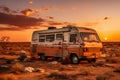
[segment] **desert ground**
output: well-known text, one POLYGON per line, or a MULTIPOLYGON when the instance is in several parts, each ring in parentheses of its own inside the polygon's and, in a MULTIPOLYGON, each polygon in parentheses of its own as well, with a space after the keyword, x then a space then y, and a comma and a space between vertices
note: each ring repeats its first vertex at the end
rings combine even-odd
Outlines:
POLYGON ((103 42, 103 53, 105 54, 101 58, 97 59, 96 63, 88 63, 87 61, 83 61, 76 65, 70 64, 61 64, 61 62, 57 61, 54 59, 49 59, 46 61, 41 61, 38 59, 34 60, 30 60, 30 55, 31 49, 30 42, 1 42, 0 45, 0 80, 120 80, 120 42, 103 42), (21 61, 17 60, 20 56, 21 52, 21 50, 25 52, 28 58, 25 60, 21 61), (104 56, 105 55, 107 56, 104 57, 104 56))

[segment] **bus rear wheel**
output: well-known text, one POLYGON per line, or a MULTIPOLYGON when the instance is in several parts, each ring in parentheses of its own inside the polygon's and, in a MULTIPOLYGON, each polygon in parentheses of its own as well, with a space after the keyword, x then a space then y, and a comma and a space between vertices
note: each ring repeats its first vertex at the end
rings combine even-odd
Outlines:
POLYGON ((47 60, 47 57, 44 55, 40 55, 40 60, 45 61, 47 60))
POLYGON ((71 55, 70 60, 71 58, 71 63, 74 64, 79 64, 79 58, 75 55, 71 55))

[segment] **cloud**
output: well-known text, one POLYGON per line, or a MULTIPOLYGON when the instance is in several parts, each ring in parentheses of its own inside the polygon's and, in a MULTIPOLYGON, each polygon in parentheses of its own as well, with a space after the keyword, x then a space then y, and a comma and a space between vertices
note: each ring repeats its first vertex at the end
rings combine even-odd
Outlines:
POLYGON ((48 26, 60 26, 71 25, 75 25, 75 23, 65 22, 61 22, 51 21, 46 22, 50 25, 48 26))
POLYGON ((19 13, 17 10, 13 10, 6 6, 2 5, 0 5, 0 12, 2 12, 8 14, 19 13))
POLYGON ((9 13, 11 11, 8 7, 4 6, 0 6, 0 10, 5 11, 3 12, 8 12, 9 13))
POLYGON ((95 26, 99 24, 99 22, 87 22, 82 25, 84 26, 95 26))
POLYGON ((21 13, 25 15, 26 16, 27 16, 31 15, 34 11, 31 9, 24 9, 26 10, 22 10, 21 13))
MULTIPOLYGON (((28 29, 33 28, 31 26, 38 26, 42 24, 44 21, 45 23, 45 19, 39 18, 35 18, 21 15, 15 15, 3 13, 0 12, 0 24, 3 24, 11 26, 17 26, 16 30, 17 29, 28 29)), ((37 27, 33 27, 35 28, 37 27)), ((6 29, 8 29, 7 27, 6 29)))
POLYGON ((55 18, 51 16, 46 16, 50 19, 53 20, 55 18))
MULTIPOLYGON (((55 26, 60 26, 72 24, 73 23, 67 22, 63 22, 51 21, 46 19, 40 18, 36 18, 22 15, 18 15, 8 14, 0 12, 0 31, 6 30, 13 31, 19 30, 32 29, 36 29, 40 28, 40 26, 44 27, 55 26)), ((53 20, 53 17, 49 17, 52 18, 53 20)))
POLYGON ((12 13, 15 12, 8 7, 1 5, 0 6, 0 12, 3 12, 9 14, 7 13, 12 13))
POLYGON ((49 25, 64 25, 64 24, 60 22, 55 22, 51 21, 50 20, 49 25))
POLYGON ((28 2, 31 6, 33 3, 33 1, 31 0, 28 2))

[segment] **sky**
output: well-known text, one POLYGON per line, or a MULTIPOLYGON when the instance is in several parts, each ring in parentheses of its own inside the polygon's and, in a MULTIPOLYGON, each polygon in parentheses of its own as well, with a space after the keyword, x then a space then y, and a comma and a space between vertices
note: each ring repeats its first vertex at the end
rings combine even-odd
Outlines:
POLYGON ((112 41, 117 42, 115 41, 120 41, 120 36, 119 38, 120 32, 120 4, 119 6, 120 0, 0 0, 0 39, 1 41, 3 37, 9 37, 9 41, 14 42, 26 42, 31 41, 32 32, 36 30, 42 30, 46 29, 50 26, 54 26, 58 28, 68 25, 73 25, 81 27, 86 27, 95 29, 100 37, 101 40, 104 41, 112 41))

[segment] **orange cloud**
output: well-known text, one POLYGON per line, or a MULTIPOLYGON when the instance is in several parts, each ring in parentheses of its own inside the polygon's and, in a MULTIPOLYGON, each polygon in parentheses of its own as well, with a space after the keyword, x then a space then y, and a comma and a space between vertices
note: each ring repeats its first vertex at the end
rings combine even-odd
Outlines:
POLYGON ((49 21, 49 23, 48 21, 49 25, 64 25, 62 24, 64 23, 60 22, 49 21))
POLYGON ((54 19, 54 17, 50 16, 46 16, 50 19, 54 19))
POLYGON ((0 25, 0 30, 17 30, 30 29, 33 25, 35 29, 37 25, 38 26, 39 26, 44 22, 46 22, 46 20, 41 18, 35 18, 21 15, 17 15, 2 13, 0 11, 0 24, 3 24, 9 27, 1 27, 0 25), (12 27, 15 26, 14 28, 12 27))
POLYGON ((32 4, 33 4, 33 1, 31 0, 27 3, 32 4))
POLYGON ((28 16, 34 13, 34 10, 30 9, 26 9, 20 12, 22 13, 26 16, 28 16))
POLYGON ((87 22, 82 25, 84 26, 95 26, 99 24, 99 22, 87 22))
MULTIPOLYGON (((31 17, 22 15, 17 15, 11 14, 1 13, 0 11, 0 31, 6 31, 4 30, 15 31, 29 29, 36 29, 41 27, 42 25, 42 27, 57 26, 69 25, 73 23, 68 22, 64 22, 50 21, 46 19, 40 18, 31 17)), ((50 17, 48 18, 54 19, 54 17, 50 17)))

